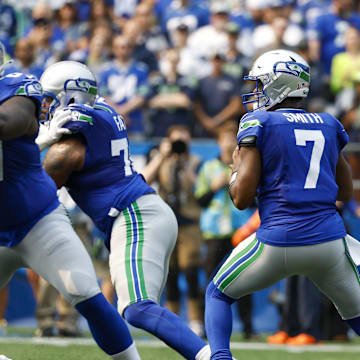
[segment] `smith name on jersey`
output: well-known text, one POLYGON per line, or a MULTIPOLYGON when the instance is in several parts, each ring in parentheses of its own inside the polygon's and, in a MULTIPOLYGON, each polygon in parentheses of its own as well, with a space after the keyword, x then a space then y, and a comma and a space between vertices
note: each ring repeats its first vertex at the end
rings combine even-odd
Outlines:
POLYGON ((107 235, 106 244, 109 248, 109 241, 112 224, 116 216, 140 196, 155 192, 146 182, 142 176, 133 169, 132 162, 130 158, 128 138, 124 120, 107 104, 103 98, 98 97, 93 107, 85 105, 73 105, 69 107, 72 111, 73 119, 65 126, 74 132, 81 133, 86 141, 86 155, 83 170, 72 174, 66 185, 71 196, 84 212, 89 215, 99 229, 107 235))
MULTIPOLYGON (((49 213, 59 205, 56 193, 56 185, 43 169, 41 164, 39 148, 35 141, 37 133, 32 136, 23 136, 13 139, 0 141, 0 246, 13 246, 19 243, 38 220, 49 213)), ((19 73, 12 73, 0 78, 0 105, 13 96, 24 96, 29 97, 35 101, 38 113, 41 105, 42 93, 42 86, 34 77, 19 73)))
POLYGON ((271 245, 282 246, 292 246, 305 245, 329 241, 346 236, 346 231, 343 222, 336 210, 335 202, 337 197, 338 187, 334 180, 339 153, 348 141, 348 137, 341 123, 328 113, 308 113, 302 110, 294 109, 280 109, 272 112, 260 111, 246 114, 241 120, 237 137, 238 143, 249 137, 256 137, 256 145, 261 155, 262 161, 262 175, 258 190, 259 210, 261 221, 261 225, 257 233, 258 240, 271 245))

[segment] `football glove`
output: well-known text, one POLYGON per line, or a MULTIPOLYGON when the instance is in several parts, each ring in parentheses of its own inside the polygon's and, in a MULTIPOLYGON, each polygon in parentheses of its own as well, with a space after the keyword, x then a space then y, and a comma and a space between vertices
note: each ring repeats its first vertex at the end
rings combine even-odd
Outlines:
POLYGON ((55 112, 53 118, 44 125, 40 124, 39 132, 38 136, 35 140, 39 147, 41 151, 50 146, 59 140, 65 134, 71 134, 71 130, 62 127, 72 119, 71 111, 67 109, 60 109, 55 112))

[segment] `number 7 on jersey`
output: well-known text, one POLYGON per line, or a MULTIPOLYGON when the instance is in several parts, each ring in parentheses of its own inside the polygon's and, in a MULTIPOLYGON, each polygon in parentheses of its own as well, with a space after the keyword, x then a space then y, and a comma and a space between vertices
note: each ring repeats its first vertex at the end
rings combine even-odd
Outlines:
POLYGON ((316 188, 317 183, 320 171, 320 163, 324 148, 325 144, 325 139, 321 130, 308 130, 294 129, 295 137, 296 141, 296 145, 301 146, 306 146, 308 141, 314 142, 310 160, 310 164, 305 183, 304 188, 307 189, 312 189, 316 188))

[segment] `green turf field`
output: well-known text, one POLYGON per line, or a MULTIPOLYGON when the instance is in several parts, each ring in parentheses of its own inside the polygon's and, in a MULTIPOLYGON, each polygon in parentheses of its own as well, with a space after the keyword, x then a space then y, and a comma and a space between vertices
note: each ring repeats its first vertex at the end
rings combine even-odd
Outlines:
MULTIPOLYGON (((67 346, 56 346, 29 344, 8 344, 0 343, 0 354, 4 354, 14 360, 94 360, 109 359, 95 346, 73 345, 67 346)), ((282 350, 233 350, 233 355, 239 360, 243 359, 250 360, 346 360, 353 360, 360 358, 360 352, 312 352, 308 351, 295 353, 282 350)), ((173 351, 164 347, 158 348, 148 347, 141 345, 138 347, 142 360, 176 360, 182 358, 173 351)))
MULTIPOLYGON (((76 339, 54 338, 48 339, 32 337, 34 330, 11 329, 8 333, 8 337, 0 337, 0 354, 4 354, 13 360, 94 360, 109 359, 106 355, 93 344, 93 340, 88 337, 76 339)), ((247 342, 243 342, 241 335, 235 333, 232 339, 232 346, 233 356, 240 360, 244 359, 249 360, 351 360, 360 359, 360 342, 359 338, 355 339, 349 343, 329 343, 304 347, 270 346, 265 342, 265 335, 261 336, 255 341, 247 342)), ((159 341, 143 332, 137 332, 133 334, 140 354, 143 360, 176 360, 183 358, 159 341)))

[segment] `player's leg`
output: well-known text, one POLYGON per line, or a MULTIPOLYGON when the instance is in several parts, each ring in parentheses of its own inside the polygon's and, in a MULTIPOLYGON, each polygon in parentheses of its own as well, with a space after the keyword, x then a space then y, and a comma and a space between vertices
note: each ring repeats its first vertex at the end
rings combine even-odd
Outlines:
POLYGON ((17 248, 24 262, 50 283, 55 286, 71 305, 75 306, 78 311, 86 318, 94 338, 100 347, 114 359, 134 360, 139 358, 128 329, 126 325, 115 309, 106 301, 100 291, 90 258, 81 241, 74 231, 63 207, 61 206, 40 220, 32 229, 17 248))
POLYGON ((312 265, 310 269, 308 268, 306 274, 335 305, 340 315, 359 336, 360 334, 360 282, 359 273, 354 261, 355 257, 360 258, 360 242, 354 250, 349 252, 349 243, 344 239, 340 239, 334 241, 314 246, 305 254, 310 261, 312 265))
POLYGON ((230 339, 232 331, 232 319, 231 304, 238 299, 246 295, 267 287, 287 276, 286 269, 284 263, 284 248, 269 246, 257 241, 254 234, 237 246, 226 261, 221 267, 208 286, 206 293, 205 320, 206 331, 211 349, 211 360, 224 359, 232 359, 230 348, 230 339))
POLYGON ((205 342, 188 328, 180 318, 169 310, 158 305, 167 275, 170 255, 174 247, 177 236, 177 224, 176 219, 172 211, 158 195, 147 195, 140 198, 118 216, 114 224, 111 239, 110 268, 112 278, 118 297, 118 310, 130 324, 148 331, 159 338, 187 359, 209 359, 210 354, 205 342))
POLYGON ((17 246, 8 248, 9 247, 0 246, 0 289, 3 289, 10 280, 15 271, 20 268, 25 266, 24 262, 23 262, 21 257, 17 252, 17 246))
POLYGON ((186 280, 188 289, 187 296, 187 315, 189 322, 189 326, 197 335, 202 336, 204 335, 203 313, 203 300, 201 294, 198 277, 200 266, 200 253, 202 238, 199 226, 199 224, 190 224, 179 226, 178 245, 178 261, 180 269, 184 273, 186 280))

